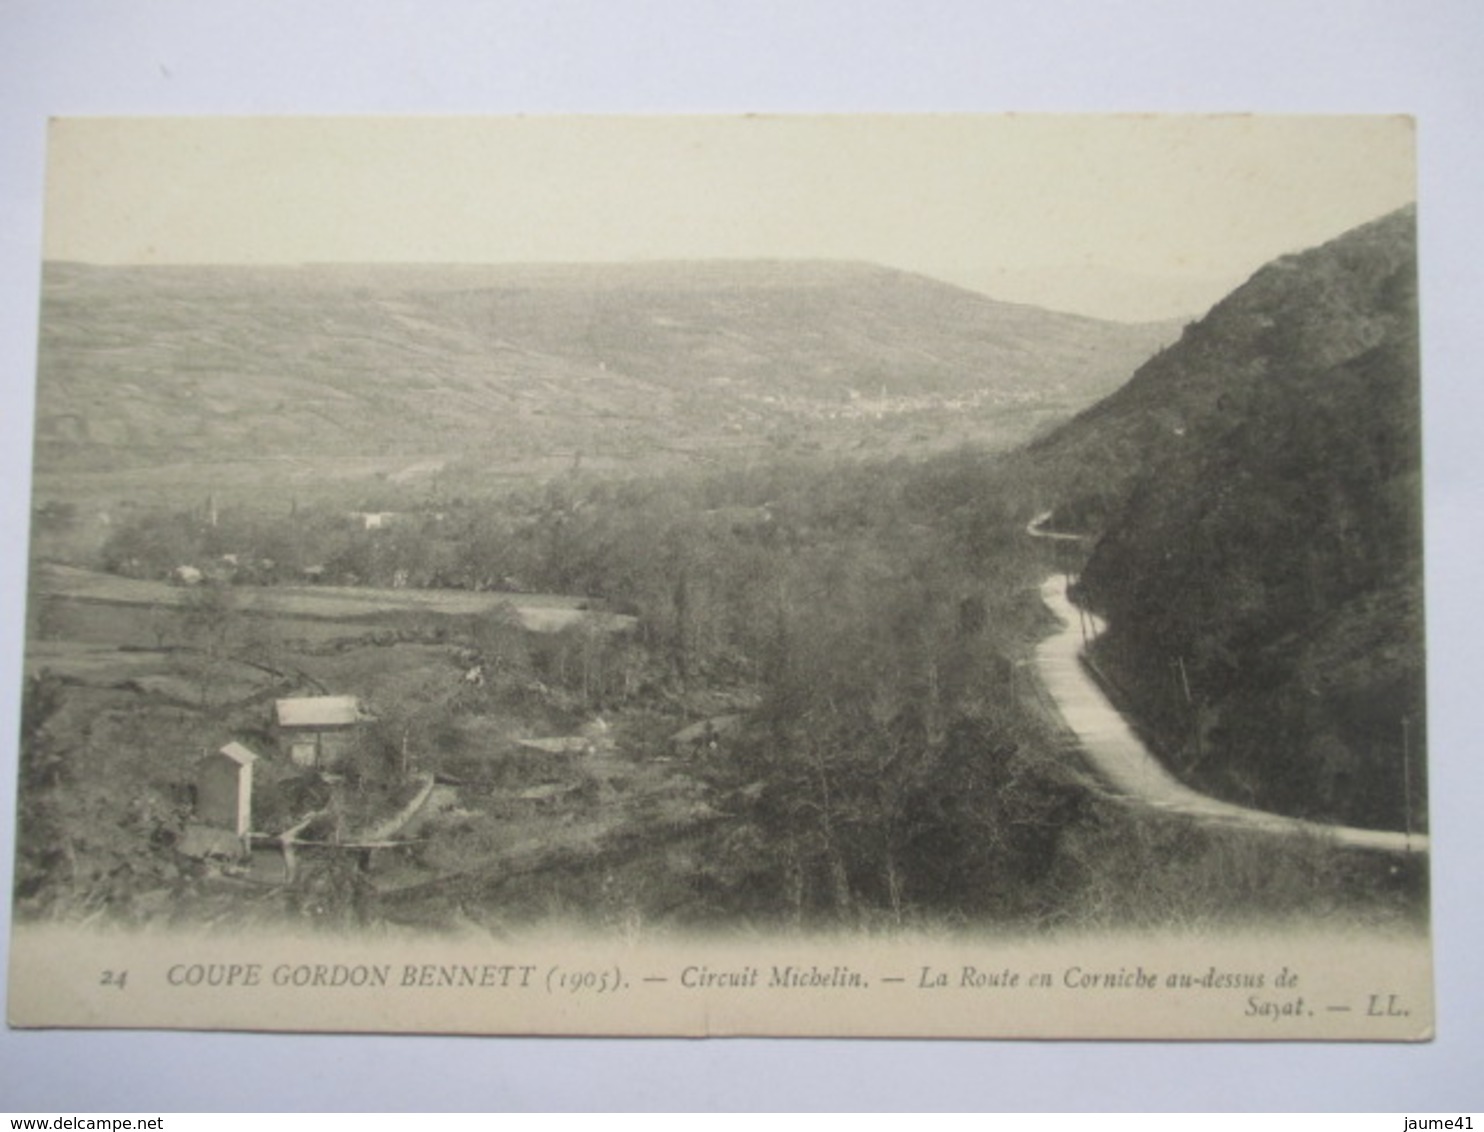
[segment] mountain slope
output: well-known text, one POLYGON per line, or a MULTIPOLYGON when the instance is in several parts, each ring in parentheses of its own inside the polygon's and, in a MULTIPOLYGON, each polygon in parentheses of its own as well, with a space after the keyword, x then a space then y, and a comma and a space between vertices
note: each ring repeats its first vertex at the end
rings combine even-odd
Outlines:
POLYGON ((1234 398, 1277 387, 1296 371, 1320 370, 1358 357, 1366 351, 1415 330, 1415 210, 1409 207, 1354 230, 1318 248, 1272 261, 1197 322, 1187 325, 1178 340, 1144 363, 1127 383, 1030 447, 1030 457, 1043 478, 1054 485, 1060 523, 1095 530, 1124 502, 1134 482, 1153 465, 1185 446, 1190 430, 1232 408, 1234 398))
POLYGON ((1100 524, 1101 537, 1083 573, 1082 592, 1110 621, 1098 657, 1177 765, 1199 784, 1231 799, 1306 816, 1395 828, 1424 823, 1421 762, 1425 740, 1421 557, 1420 412, 1415 285, 1415 218, 1410 208, 1365 226, 1323 246, 1267 266, 1138 373, 1128 385, 1036 446, 1060 483, 1061 522, 1100 524))
POLYGON ((515 455, 577 449, 624 455, 675 442, 757 443, 782 426, 810 435, 841 419, 1010 418, 1021 439, 1040 423, 1085 406, 1169 337, 1168 325, 1128 326, 1007 304, 915 275, 852 263, 713 262, 627 265, 198 267, 102 267, 53 263, 45 269, 36 453, 40 470, 97 469, 254 455, 496 452, 515 455))

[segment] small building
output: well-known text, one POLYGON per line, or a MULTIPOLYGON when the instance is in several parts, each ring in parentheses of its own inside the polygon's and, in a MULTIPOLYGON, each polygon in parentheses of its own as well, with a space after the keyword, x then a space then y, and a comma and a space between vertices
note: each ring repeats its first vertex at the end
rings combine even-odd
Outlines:
POLYGON ((722 741, 734 738, 741 732, 745 718, 742 714, 727 714, 712 717, 690 725, 673 734, 669 740, 673 751, 677 756, 704 755, 716 751, 722 741))
POLYGON ((196 814, 199 821, 209 826, 231 830, 238 838, 250 833, 253 766, 259 757, 243 745, 233 742, 200 760, 196 774, 196 814))
POLYGON ((196 769, 196 819, 199 824, 219 833, 225 832, 241 841, 251 832, 252 810, 253 768, 259 757, 243 745, 233 742, 200 760, 196 769))
POLYGON ((367 719, 356 696, 341 695, 280 699, 275 702, 275 719, 282 746, 294 764, 306 768, 329 769, 338 765, 351 750, 358 726, 367 719))
POLYGON ((350 513, 350 517, 355 521, 361 524, 362 529, 367 531, 388 529, 402 517, 399 512, 369 512, 355 511, 350 513))

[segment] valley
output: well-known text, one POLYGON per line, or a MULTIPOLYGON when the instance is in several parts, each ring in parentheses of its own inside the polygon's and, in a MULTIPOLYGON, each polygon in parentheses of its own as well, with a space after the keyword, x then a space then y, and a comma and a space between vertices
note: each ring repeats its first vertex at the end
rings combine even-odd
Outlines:
POLYGON ((615 265, 47 268, 40 368, 17 894, 20 916, 68 920, 491 932, 562 921, 627 932, 890 930, 973 926, 1052 932, 1301 920, 1320 909, 1336 924, 1410 926, 1426 919, 1426 810, 1412 221, 1405 211, 1270 267, 1190 326, 1115 324, 1007 304, 903 272, 858 263, 769 261, 615 265), (1127 775, 1097 751, 1116 714, 1087 680, 1082 652, 1141 736, 1127 775))

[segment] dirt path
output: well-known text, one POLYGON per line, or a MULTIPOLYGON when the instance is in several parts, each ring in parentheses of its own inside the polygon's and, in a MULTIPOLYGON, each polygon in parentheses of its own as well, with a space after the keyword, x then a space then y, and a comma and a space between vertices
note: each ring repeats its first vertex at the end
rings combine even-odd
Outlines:
POLYGON ((1201 821, 1246 827, 1275 833, 1314 836, 1347 846, 1396 853, 1427 852, 1427 835, 1363 829, 1295 819, 1219 801, 1195 791, 1176 780, 1152 754, 1102 692, 1080 660, 1085 636, 1098 633, 1102 626, 1068 600, 1064 575, 1052 575, 1041 585, 1042 600, 1062 624, 1061 629, 1036 647, 1035 663, 1038 674, 1094 770, 1118 792, 1165 812, 1182 814, 1201 821))

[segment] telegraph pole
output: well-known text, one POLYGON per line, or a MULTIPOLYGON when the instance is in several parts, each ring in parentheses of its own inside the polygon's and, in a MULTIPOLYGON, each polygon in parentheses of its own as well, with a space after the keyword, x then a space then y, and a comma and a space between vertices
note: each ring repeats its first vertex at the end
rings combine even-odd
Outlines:
POLYGON ((1409 717, 1405 715, 1401 717, 1403 752, 1404 821, 1406 851, 1409 855, 1411 851, 1410 773, 1409 730, 1409 717))

